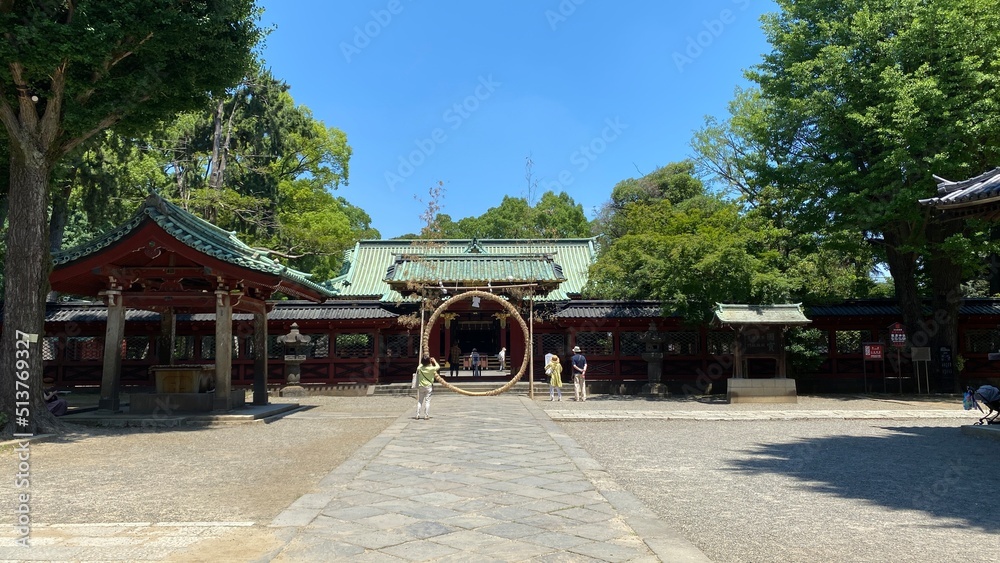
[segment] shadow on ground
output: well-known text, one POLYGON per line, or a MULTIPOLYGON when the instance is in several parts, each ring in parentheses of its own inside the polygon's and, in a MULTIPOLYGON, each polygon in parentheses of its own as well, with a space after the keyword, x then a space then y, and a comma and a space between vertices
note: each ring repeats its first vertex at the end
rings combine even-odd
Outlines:
POLYGON ((817 492, 848 498, 864 500, 893 509, 923 511, 935 517, 956 519, 967 525, 991 532, 1000 531, 1000 523, 995 514, 996 491, 1000 473, 997 463, 997 442, 963 435, 956 427, 883 427, 889 436, 840 436, 801 440, 788 443, 759 445, 750 449, 751 458, 730 461, 735 471, 782 474, 798 479, 817 492))

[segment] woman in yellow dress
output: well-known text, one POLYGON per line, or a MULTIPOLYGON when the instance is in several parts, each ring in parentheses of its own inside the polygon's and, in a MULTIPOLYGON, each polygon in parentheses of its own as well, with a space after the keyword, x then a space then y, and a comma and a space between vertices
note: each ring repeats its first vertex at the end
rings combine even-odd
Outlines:
POLYGON ((557 355, 553 354, 545 368, 545 372, 549 377, 550 401, 555 400, 555 393, 558 392, 558 400, 562 401, 562 393, 561 389, 563 384, 561 379, 562 367, 559 359, 557 355))

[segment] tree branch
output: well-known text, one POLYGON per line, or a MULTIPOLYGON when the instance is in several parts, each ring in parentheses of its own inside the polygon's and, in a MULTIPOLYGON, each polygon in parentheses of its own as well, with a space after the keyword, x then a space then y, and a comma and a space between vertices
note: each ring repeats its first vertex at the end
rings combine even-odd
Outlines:
POLYGON ((255 246, 254 250, 276 255, 283 258, 290 259, 294 259, 301 258, 310 255, 314 253, 308 253, 297 255, 293 255, 287 254, 277 251, 265 248, 256 248, 255 246))

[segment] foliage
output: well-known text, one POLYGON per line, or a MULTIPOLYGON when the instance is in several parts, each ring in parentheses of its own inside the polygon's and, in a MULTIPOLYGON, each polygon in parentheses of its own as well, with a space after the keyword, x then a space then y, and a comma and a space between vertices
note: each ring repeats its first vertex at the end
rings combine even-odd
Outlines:
POLYGON ((421 218, 428 223, 419 235, 405 235, 399 238, 434 238, 451 239, 474 238, 515 239, 551 238, 582 238, 590 236, 591 226, 581 206, 564 192, 557 194, 551 191, 544 193, 533 207, 526 198, 505 196, 499 206, 490 208, 481 216, 464 218, 456 222, 447 214, 439 214, 443 192, 435 193, 432 187, 431 204, 421 218), (433 212, 433 219, 428 222, 429 212, 433 212))
POLYGON ((666 198, 649 204, 628 203, 619 217, 624 234, 603 250, 592 267, 585 293, 591 297, 618 299, 653 299, 661 301, 668 310, 678 313, 690 321, 704 321, 716 302, 772 303, 787 300, 793 289, 789 280, 779 268, 779 257, 774 251, 760 251, 774 233, 740 215, 739 207, 716 196, 701 195, 685 200, 675 206, 666 198))
POLYGON ((790 375, 800 377, 815 374, 822 363, 826 354, 822 352, 821 343, 827 336, 825 332, 820 330, 801 327, 792 327, 785 333, 785 349, 791 371, 790 375))
MULTIPOLYGON (((175 2, 167 0, 33 1, 0 0, 0 118, 7 141, 11 180, 7 192, 10 214, 6 236, 4 311, 5 325, 29 333, 42 333, 49 258, 48 207, 55 163, 90 139, 115 124, 123 131, 140 131, 177 112, 191 109, 236 83, 250 65, 253 50, 262 34, 256 22, 258 11, 253 0, 195 1, 175 2)), ((2 338, 3 374, 0 378, 0 410, 10 412, 13 407, 13 358, 17 331, 6 330, 2 338)), ((32 403, 33 423, 55 428, 56 424, 36 395, 32 403)), ((31 386, 41 388, 41 354, 34 354, 30 360, 31 386)))
MULTIPOLYGON (((53 224, 61 202, 66 213, 65 246, 84 241, 128 218, 149 191, 153 189, 225 229, 233 231, 251 246, 271 248, 286 256, 290 266, 326 280, 340 271, 344 250, 359 238, 378 238, 367 213, 330 192, 347 183, 348 162, 351 152, 344 133, 315 119, 306 107, 296 106, 283 84, 266 71, 256 70, 232 92, 209 101, 200 111, 183 112, 140 138, 107 132, 58 168, 55 184, 69 193, 64 203, 53 197, 53 224)), ((60 239, 53 228, 53 248, 60 239)))
MULTIPOLYGON (((952 310, 962 280, 986 250, 981 226, 960 221, 940 222, 916 203, 935 194, 936 176, 961 180, 983 172, 1000 161, 1000 64, 1000 37, 996 33, 1000 20, 994 1, 853 0, 844 2, 778 0, 780 12, 765 17, 764 28, 773 49, 748 75, 759 86, 762 103, 753 105, 755 114, 740 123, 758 123, 736 146, 757 154, 746 166, 779 190, 793 208, 812 207, 822 230, 860 232, 882 254, 892 274, 907 326, 915 327, 919 318, 921 289, 933 299, 935 309, 952 310)), ((957 335, 953 322, 939 334, 940 344, 954 346, 957 335)))
POLYGON ((632 178, 621 181, 613 187, 610 199, 602 207, 595 222, 595 229, 601 234, 602 244, 611 244, 627 232, 624 213, 629 204, 648 204, 663 200, 669 201, 675 205, 685 200, 705 193, 703 183, 694 175, 695 171, 694 161, 673 162, 638 179, 632 178))

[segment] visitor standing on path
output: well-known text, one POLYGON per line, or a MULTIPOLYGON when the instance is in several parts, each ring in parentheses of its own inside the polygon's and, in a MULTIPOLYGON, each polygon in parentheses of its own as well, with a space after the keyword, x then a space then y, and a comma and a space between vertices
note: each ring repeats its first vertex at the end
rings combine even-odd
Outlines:
POLYGON ((549 377, 549 385, 550 397, 549 401, 555 400, 555 393, 558 392, 558 400, 562 401, 562 393, 561 389, 563 384, 561 378, 562 367, 558 356, 551 354, 549 363, 545 366, 545 372, 549 377))
POLYGON ((586 382, 585 377, 587 369, 587 361, 579 346, 574 346, 573 350, 574 354, 571 359, 575 397, 575 401, 586 401, 586 382))
POLYGON ((425 419, 430 419, 429 412, 431 397, 433 390, 433 383, 440 367, 435 358, 424 356, 421 361, 421 365, 417 369, 418 378, 416 419, 420 420, 422 407, 425 419))
POLYGON ((452 344, 450 351, 450 376, 458 376, 462 353, 457 341, 452 344))
POLYGON ((470 357, 472 364, 473 377, 481 377, 480 356, 476 348, 473 348, 470 357))
POLYGON ((498 354, 498 358, 500 367, 499 368, 502 374, 505 370, 506 348, 503 346, 498 354))

